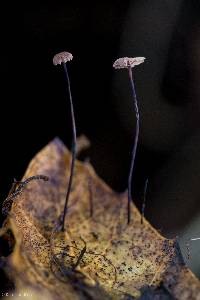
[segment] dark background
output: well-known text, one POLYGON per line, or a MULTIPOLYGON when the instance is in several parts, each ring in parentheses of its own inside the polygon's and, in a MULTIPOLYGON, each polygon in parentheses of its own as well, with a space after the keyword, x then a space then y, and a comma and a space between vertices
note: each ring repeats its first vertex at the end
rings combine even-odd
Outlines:
POLYGON ((74 4, 68 1, 62 1, 57 4, 49 2, 48 5, 35 2, 23 7, 23 34, 18 34, 17 39, 13 30, 12 35, 12 43, 8 40, 9 45, 3 61, 3 68, 2 72, 4 77, 2 87, 5 93, 2 92, 1 112, 4 117, 1 121, 2 134, 1 161, 1 201, 5 198, 14 178, 21 178, 31 158, 45 145, 57 135, 70 147, 71 141, 71 127, 67 94, 63 70, 60 66, 55 67, 52 62, 53 56, 58 52, 65 50, 72 52, 74 57, 73 61, 69 65, 69 71, 75 111, 78 135, 83 133, 91 139, 92 146, 88 154, 99 175, 101 176, 118 191, 123 191, 126 187, 129 158, 126 151, 131 144, 130 136, 123 130, 111 101, 111 87, 113 72, 112 63, 117 56, 125 17, 129 3, 111 2, 106 4, 99 1, 94 3, 90 2, 86 5, 79 1, 74 4))
MULTIPOLYGON (((68 101, 63 71, 60 66, 53 66, 52 59, 56 53, 65 50, 71 52, 75 58, 68 64, 76 118, 78 134, 84 134, 91 140, 91 147, 84 155, 89 158, 97 173, 115 190, 121 192, 126 189, 130 160, 130 155, 134 133, 135 118, 133 108, 122 110, 122 104, 127 107, 128 103, 122 92, 121 100, 115 102, 115 87, 122 91, 127 88, 116 77, 112 64, 119 54, 142 56, 146 53, 136 52, 124 42, 124 31, 129 27, 127 34, 130 40, 138 39, 138 44, 142 45, 143 35, 135 34, 135 28, 128 25, 131 13, 135 16, 132 23, 143 13, 141 1, 114 1, 105 2, 99 1, 73 1, 46 2, 29 1, 18 11, 10 13, 8 8, 3 38, 5 39, 1 61, 2 84, 1 97, 1 122, 0 190, 1 202, 6 197, 14 178, 21 179, 31 158, 54 137, 59 136, 70 148, 71 140, 71 127, 68 101), (15 27, 23 20, 23 29, 15 33, 15 27)), ((200 24, 199 1, 185 1, 181 1, 170 37, 168 28, 163 27, 162 36, 168 41, 165 56, 165 68, 156 78, 162 98, 159 103, 160 106, 167 104, 173 115, 179 120, 179 115, 183 116, 188 123, 181 121, 176 138, 171 127, 172 121, 166 121, 165 128, 171 130, 167 137, 151 128, 155 119, 157 129, 167 115, 157 115, 157 111, 147 100, 148 96, 144 88, 155 75, 148 72, 148 56, 146 64, 139 66, 135 77, 139 92, 138 97, 140 102, 144 99, 145 107, 141 103, 142 121, 141 132, 134 174, 133 198, 140 209, 145 179, 149 178, 149 184, 146 214, 147 218, 166 235, 175 236, 200 212, 199 174, 199 108, 200 98, 199 85, 200 65, 199 50, 200 24), (140 77, 144 80, 142 89, 140 77), (189 193, 184 189, 188 186, 189 193), (192 165, 185 163, 192 161, 192 165), (159 140, 164 142, 159 144, 159 140)), ((157 18, 162 20, 163 8, 161 14, 159 5, 149 21, 149 25, 157 18)), ((152 38, 152 49, 159 49, 159 40, 155 46, 152 38)), ((152 99, 157 92, 154 88, 151 95, 152 99)), ((153 37, 154 31, 148 34, 153 37)), ((200 234, 200 230, 194 234, 200 234)))

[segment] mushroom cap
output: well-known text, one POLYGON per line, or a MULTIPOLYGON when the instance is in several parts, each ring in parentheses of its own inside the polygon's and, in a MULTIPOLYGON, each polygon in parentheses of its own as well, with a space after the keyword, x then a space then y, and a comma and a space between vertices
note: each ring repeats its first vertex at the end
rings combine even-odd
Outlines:
POLYGON ((61 66, 61 63, 65 63, 72 60, 73 58, 72 54, 68 52, 64 51, 62 52, 61 52, 57 54, 53 57, 53 64, 56 65, 60 64, 61 66))
POLYGON ((135 58, 129 57, 118 58, 114 63, 113 66, 115 69, 119 69, 131 67, 131 68, 144 62, 145 58, 146 57, 133 57, 135 58))

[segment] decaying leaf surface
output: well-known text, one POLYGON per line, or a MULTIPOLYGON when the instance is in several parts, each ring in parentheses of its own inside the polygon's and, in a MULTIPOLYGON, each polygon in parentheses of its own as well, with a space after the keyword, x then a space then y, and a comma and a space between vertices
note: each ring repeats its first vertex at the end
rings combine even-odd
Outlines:
MULTIPOLYGON (((118 194, 114 192, 104 183, 98 177, 91 166, 87 163, 76 162, 75 174, 66 221, 65 233, 60 230, 59 220, 63 210, 71 157, 70 153, 59 139, 55 139, 36 155, 30 164, 24 177, 27 178, 37 174, 42 174, 50 177, 48 182, 31 181, 22 194, 13 201, 11 210, 4 227, 13 231, 16 242, 14 250, 8 259, 8 272, 12 273, 17 289, 29 288, 43 294, 49 299, 136 299, 145 299, 145 293, 151 294, 157 288, 161 289, 167 299, 200 299, 200 284, 198 280, 184 264, 176 241, 164 239, 146 220, 141 225, 141 215, 134 205, 132 205, 132 222, 127 226, 126 194, 118 194), (143 292, 145 286, 149 287, 143 292)), ((166 299, 160 296, 156 299, 166 299)))

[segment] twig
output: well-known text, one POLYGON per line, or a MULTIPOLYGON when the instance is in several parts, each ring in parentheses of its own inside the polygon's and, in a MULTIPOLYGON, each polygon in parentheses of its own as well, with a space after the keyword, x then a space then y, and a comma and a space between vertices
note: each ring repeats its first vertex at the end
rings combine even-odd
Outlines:
POLYGON ((47 176, 43 175, 34 175, 36 176, 32 176, 21 182, 15 181, 14 182, 12 185, 12 187, 9 193, 9 196, 4 200, 2 209, 2 213, 3 215, 7 215, 10 210, 14 199, 22 193, 24 189, 27 184, 34 180, 39 180, 48 181, 49 179, 47 176))

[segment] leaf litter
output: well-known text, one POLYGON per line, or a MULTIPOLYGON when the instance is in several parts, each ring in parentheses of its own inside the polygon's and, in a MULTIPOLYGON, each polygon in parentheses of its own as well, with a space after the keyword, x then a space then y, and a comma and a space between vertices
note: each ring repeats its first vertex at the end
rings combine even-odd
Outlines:
POLYGON ((23 178, 23 182, 36 174, 43 174, 49 181, 32 180, 12 202, 12 206, 6 220, 1 235, 5 234, 8 230, 12 231, 15 241, 14 251, 6 258, 6 269, 15 282, 16 290, 28 289, 37 294, 43 295, 44 299, 117 299, 123 300, 134 299, 154 299, 146 297, 157 295, 155 299, 163 299, 163 294, 168 299, 200 299, 200 282, 185 265, 180 252, 177 240, 169 240, 160 235, 144 218, 141 225, 141 215, 133 203, 131 205, 131 221, 127 225, 127 193, 118 194, 112 190, 98 177, 90 164, 76 160, 74 176, 65 223, 65 230, 61 231, 61 222, 66 193, 67 180, 70 168, 71 154, 60 140, 56 138, 40 151, 31 161, 23 178))

